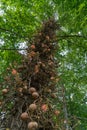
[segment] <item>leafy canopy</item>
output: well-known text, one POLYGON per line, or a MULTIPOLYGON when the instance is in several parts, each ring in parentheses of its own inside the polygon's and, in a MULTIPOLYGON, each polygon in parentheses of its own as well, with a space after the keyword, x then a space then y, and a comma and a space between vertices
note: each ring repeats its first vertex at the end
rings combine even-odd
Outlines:
MULTIPOLYGON (((59 46, 59 52, 57 54, 58 59, 60 63, 60 67, 59 71, 61 79, 65 87, 66 91, 65 95, 67 100, 67 104, 68 112, 69 117, 73 117, 75 116, 77 120, 77 122, 71 121, 71 125, 76 123, 76 130, 83 130, 87 129, 87 93, 86 95, 87 87, 87 82, 86 78, 87 74, 87 65, 86 67, 87 61, 87 1, 85 0, 81 1, 81 0, 76 1, 76 0, 72 1, 68 0, 39 0, 41 1, 35 0, 6 0, 1 0, 0 5, 1 10, 0 11, 0 39, 5 43, 2 45, 0 45, 0 48, 19 48, 19 43, 22 45, 23 42, 31 41, 32 38, 35 32, 41 27, 41 23, 46 20, 50 17, 55 16, 58 20, 61 26, 61 31, 58 32, 59 46)), ((5 72, 5 68, 11 63, 15 61, 18 62, 20 58, 20 56, 17 52, 13 51, 9 51, 3 50, 4 51, 0 51, 0 73, 5 72)))

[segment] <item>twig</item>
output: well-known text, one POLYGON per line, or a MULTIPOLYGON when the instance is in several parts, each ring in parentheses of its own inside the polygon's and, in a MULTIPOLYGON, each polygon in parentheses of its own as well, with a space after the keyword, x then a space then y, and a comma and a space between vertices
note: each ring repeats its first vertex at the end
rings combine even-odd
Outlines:
POLYGON ((8 50, 6 51, 18 50, 27 50, 27 48, 23 48, 19 49, 15 48, 0 48, 1 51, 8 50))
POLYGON ((87 39, 87 36, 79 35, 61 35, 57 37, 62 38, 72 38, 76 37, 79 38, 83 38, 87 39))
MULTIPOLYGON (((87 36, 79 35, 61 35, 57 37, 61 38, 65 38, 63 39, 68 38, 73 38, 74 37, 83 38, 87 39, 87 36)), ((0 30, 4 31, 8 33, 8 32, 12 34, 13 36, 14 34, 18 37, 19 36, 22 38, 26 38, 21 35, 19 35, 19 33, 14 32, 8 29, 2 28, 0 26, 0 30)), ((34 37, 34 36, 33 35, 33 37, 34 37)))

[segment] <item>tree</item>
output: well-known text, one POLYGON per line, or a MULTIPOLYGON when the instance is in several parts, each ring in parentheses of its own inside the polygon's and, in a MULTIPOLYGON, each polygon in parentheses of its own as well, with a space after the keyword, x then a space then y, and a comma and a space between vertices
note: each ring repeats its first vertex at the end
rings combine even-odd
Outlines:
MULTIPOLYGON (((86 78, 87 71, 86 66, 87 58, 86 50, 87 52, 87 29, 86 31, 87 26, 86 21, 87 21, 86 12, 86 8, 87 4, 86 0, 82 1, 71 1, 67 0, 61 1, 56 0, 48 1, 49 0, 43 1, 32 0, 30 1, 9 1, 11 0, 6 1, 2 0, 1 2, 2 16, 0 16, 1 38, 2 41, 4 41, 4 45, 1 46, 2 50, 4 48, 12 48, 18 49, 19 47, 19 43, 30 41, 31 41, 32 37, 34 33, 41 25, 42 21, 46 20, 54 15, 58 19, 61 26, 61 30, 57 33, 58 37, 56 38, 60 41, 59 42, 58 41, 60 53, 59 50, 56 55, 58 58, 61 65, 59 70, 60 74, 60 80, 63 84, 64 85, 60 85, 65 88, 65 95, 64 93, 67 108, 68 118, 69 122, 68 123, 72 130, 73 129, 85 129, 87 128, 86 121, 87 123, 86 117, 87 119, 86 110, 87 110, 86 103, 86 88, 87 90, 86 81, 87 83, 86 78)), ((9 51, 3 50, 3 53, 1 50, 1 54, 0 58, 4 60, 2 61, 4 62, 0 61, 1 68, 2 66, 1 73, 2 79, 0 79, 2 82, 3 78, 2 70, 4 74, 5 72, 5 68, 10 64, 16 60, 17 62, 17 58, 19 54, 14 51, 9 51), (10 59, 9 55, 10 56, 13 55, 10 59), (15 58, 12 57, 15 56, 15 58)), ((61 95, 61 91, 59 94, 61 95)))
POLYGON ((50 20, 43 24, 41 31, 37 32, 37 34, 34 39, 33 39, 31 44, 28 48, 25 56, 23 57, 21 65, 16 67, 16 63, 15 65, 15 69, 12 69, 12 76, 10 73, 9 68, 7 69, 9 73, 8 74, 4 79, 7 81, 2 85, 6 87, 2 90, 2 95, 3 97, 1 111, 4 109, 6 121, 5 119, 4 121, 1 126, 5 125, 5 128, 9 128, 13 130, 22 129, 20 130, 29 129, 31 130, 36 129, 47 129, 45 130, 52 129, 56 129, 56 124, 54 121, 53 117, 57 116, 59 113, 59 111, 55 109, 52 99, 52 98, 56 96, 55 94, 56 90, 55 87, 56 81, 58 81, 56 70, 57 63, 54 58, 54 55, 57 45, 52 44, 55 42, 56 34, 55 32, 57 28, 59 28, 55 20, 53 19, 50 20), (9 81, 8 83, 6 82, 9 81))

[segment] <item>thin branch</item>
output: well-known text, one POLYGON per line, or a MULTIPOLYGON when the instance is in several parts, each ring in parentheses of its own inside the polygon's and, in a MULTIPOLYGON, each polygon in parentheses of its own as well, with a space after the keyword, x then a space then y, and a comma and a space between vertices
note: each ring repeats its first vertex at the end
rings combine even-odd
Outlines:
POLYGON ((6 51, 18 50, 27 50, 27 48, 22 49, 10 48, 0 48, 1 51, 8 50, 6 51))
MULTIPOLYGON (((68 38, 74 38, 74 37, 87 39, 87 36, 79 35, 61 35, 57 37, 61 38, 65 38, 63 39, 68 38)), ((18 36, 21 36, 21 38, 26 38, 24 37, 21 35, 19 35, 19 33, 14 32, 10 30, 3 28, 0 27, 0 30, 7 32, 8 32, 14 35, 14 34, 18 36)))
MULTIPOLYGON (((59 40, 63 40, 69 38, 76 38, 74 37, 78 38, 82 38, 87 39, 87 36, 77 35, 62 35, 58 36, 58 38, 54 41, 51 42, 58 42, 59 40)), ((21 49, 13 48, 0 48, 0 50, 4 51, 5 50, 9 51, 16 50, 28 50, 25 48, 19 48, 21 49)), ((8 32, 9 32, 13 35, 14 34, 18 36, 19 36, 19 33, 12 32, 12 31, 4 28, 0 28, 0 30, 2 30, 8 32)), ((23 37, 20 35, 22 39, 23 38, 25 38, 25 39, 27 38, 23 37)), ((33 37, 34 37, 34 36, 33 35, 33 37)))
POLYGON ((62 38, 75 38, 75 37, 79 38, 83 38, 87 39, 87 36, 79 35, 62 35, 57 37, 62 38))

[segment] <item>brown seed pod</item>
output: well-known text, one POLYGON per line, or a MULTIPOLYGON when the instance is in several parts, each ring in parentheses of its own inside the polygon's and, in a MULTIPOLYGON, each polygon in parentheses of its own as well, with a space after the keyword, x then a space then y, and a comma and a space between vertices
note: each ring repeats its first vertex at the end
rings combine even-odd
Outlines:
POLYGON ((22 93, 23 89, 24 88, 19 87, 18 90, 19 93, 22 93))
POLYGON ((44 68, 46 66, 43 62, 42 65, 44 68))
POLYGON ((48 105, 46 104, 42 104, 41 109, 44 113, 45 112, 48 110, 48 105))
POLYGON ((50 62, 49 60, 48 65, 50 65, 50 66, 54 64, 51 60, 50 62))
POLYGON ((18 72, 14 69, 12 69, 12 75, 16 75, 17 73, 18 72))
POLYGON ((32 94, 32 93, 37 91, 36 90, 34 87, 30 87, 29 89, 29 93, 32 94))
POLYGON ((49 35, 48 37, 47 35, 46 38, 49 42, 50 38, 49 35))
POLYGON ((28 87, 25 85, 23 88, 23 90, 27 90, 28 87))
POLYGON ((32 51, 30 53, 31 58, 32 56, 33 58, 36 54, 36 52, 32 51))
POLYGON ((50 93, 53 91, 51 89, 47 89, 47 92, 50 93))
POLYGON ((30 122, 28 124, 28 129, 31 130, 36 130, 38 127, 38 123, 34 121, 30 122))
POLYGON ((54 113, 57 117, 60 113, 60 111, 59 110, 55 110, 54 113))
POLYGON ((32 95, 33 98, 36 99, 40 96, 39 95, 37 92, 33 92, 32 95))
POLYGON ((49 48, 46 50, 50 51, 52 49, 49 48))
POLYGON ((39 72, 39 67, 40 66, 36 65, 35 66, 34 72, 37 73, 39 72))
POLYGON ((23 112, 20 117, 21 117, 22 120, 27 120, 29 117, 27 112, 23 112))
POLYGON ((53 80, 56 78, 52 76, 50 79, 53 80))
POLYGON ((32 104, 30 104, 29 109, 29 110, 33 111, 37 109, 37 105, 34 103, 32 104))
POLYGON ((2 92, 3 94, 7 94, 8 93, 8 89, 3 89, 2 92))
POLYGON ((56 94, 52 93, 54 94, 51 94, 52 99, 53 98, 57 98, 56 94))
POLYGON ((35 45, 33 43, 31 46, 31 49, 35 49, 35 45))

